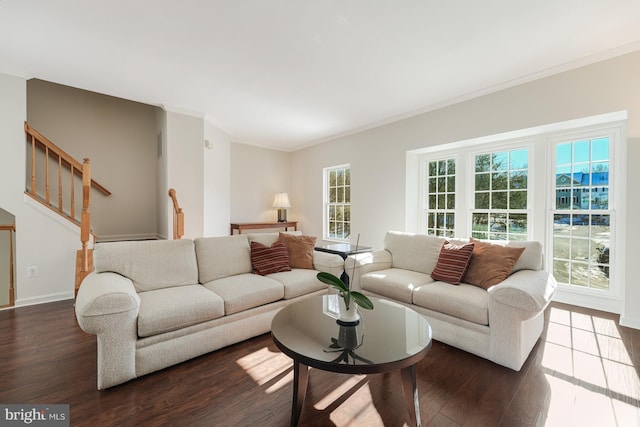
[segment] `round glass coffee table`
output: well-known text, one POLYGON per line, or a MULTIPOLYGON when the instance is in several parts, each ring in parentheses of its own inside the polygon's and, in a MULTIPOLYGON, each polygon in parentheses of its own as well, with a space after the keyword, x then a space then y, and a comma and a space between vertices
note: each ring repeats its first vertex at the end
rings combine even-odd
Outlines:
POLYGON ((294 375, 291 426, 296 426, 300 416, 307 386, 309 367, 340 373, 353 374, 373 374, 400 370, 405 400, 411 423, 416 426, 420 426, 420 419, 416 372, 416 364, 425 357, 431 346, 432 333, 429 323, 418 313, 400 304, 383 299, 371 298, 374 304, 374 310, 359 310, 361 319, 357 325, 338 324, 338 295, 311 296, 285 307, 276 314, 271 325, 272 340, 282 352, 293 359, 294 375))

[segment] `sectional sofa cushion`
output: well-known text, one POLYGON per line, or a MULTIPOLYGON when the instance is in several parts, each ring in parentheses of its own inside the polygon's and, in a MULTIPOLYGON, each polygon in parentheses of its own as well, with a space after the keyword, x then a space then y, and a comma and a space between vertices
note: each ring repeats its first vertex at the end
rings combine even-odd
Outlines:
POLYGON ((140 305, 138 317, 138 335, 143 338, 179 329, 224 316, 224 303, 221 297, 206 289, 200 284, 177 287, 172 287, 137 293, 140 299, 140 305))
POLYGON ((220 278, 240 274, 252 272, 249 241, 245 235, 234 235, 233 236, 211 237, 195 238, 195 251, 197 255, 197 263, 200 283, 206 283, 220 278))
POLYGON ((279 235, 279 241, 282 241, 286 245, 289 256, 289 261, 291 268, 309 269, 313 269, 313 255, 316 239, 316 237, 303 235, 297 236, 280 232, 279 235))
POLYGON ((362 289, 379 295, 407 303, 412 303, 412 294, 417 288, 434 282, 434 280, 427 274, 409 270, 394 268, 367 273, 360 278, 362 289))
POLYGON ((255 241, 250 241, 251 255, 251 262, 254 274, 265 275, 280 272, 290 271, 289 256, 287 249, 284 243, 278 241, 274 242, 271 246, 267 246, 255 241))
POLYGON ((131 241, 96 243, 94 249, 94 266, 96 273, 105 272, 114 272, 131 279, 137 292, 141 292, 169 287, 190 285, 198 283, 198 266, 194 249, 194 242, 188 238, 179 240, 165 240, 131 241))
POLYGON ((293 269, 288 272, 276 273, 268 275, 268 277, 281 283, 284 287, 284 299, 291 299, 320 290, 327 289, 327 285, 321 282, 316 277, 319 271, 304 269, 293 269))
POLYGON ((526 248, 522 247, 516 247, 494 244, 490 242, 472 239, 474 245, 473 254, 467 271, 463 280, 466 283, 474 285, 486 289, 503 281, 512 273, 512 268, 526 248))
POLYGON ((283 299, 284 295, 284 288, 282 284, 272 279, 267 277, 249 273, 237 275, 222 278, 203 284, 206 288, 223 298, 225 314, 229 315, 283 299))
POLYGON ((442 248, 441 248, 437 263, 430 276, 435 280, 443 281, 451 284, 458 285, 464 276, 468 268, 471 257, 473 252, 474 244, 455 245, 446 240, 442 248))
POLYGON ((444 282, 437 282, 427 286, 423 286, 414 290, 413 295, 413 304, 422 307, 457 318, 463 319, 476 324, 485 325, 489 325, 488 307, 489 295, 487 291, 476 286, 462 283, 458 286, 453 286, 444 282))

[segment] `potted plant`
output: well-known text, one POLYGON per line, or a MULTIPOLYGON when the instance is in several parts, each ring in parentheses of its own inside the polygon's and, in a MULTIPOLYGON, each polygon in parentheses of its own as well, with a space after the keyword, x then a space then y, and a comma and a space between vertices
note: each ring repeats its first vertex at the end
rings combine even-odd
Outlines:
POLYGON ((341 320, 350 321, 355 321, 357 318, 357 313, 355 305, 364 309, 373 309, 374 307, 372 302, 368 297, 361 293, 356 291, 352 291, 348 285, 344 283, 341 279, 330 273, 324 272, 317 273, 317 279, 337 289, 341 304, 340 311, 341 320), (346 312, 342 312, 344 308, 346 312))

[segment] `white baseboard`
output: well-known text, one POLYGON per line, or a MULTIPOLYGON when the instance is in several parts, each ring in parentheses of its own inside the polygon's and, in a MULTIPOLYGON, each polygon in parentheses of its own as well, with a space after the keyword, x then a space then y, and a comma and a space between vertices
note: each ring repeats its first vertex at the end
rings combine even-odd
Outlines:
POLYGON ((15 307, 27 306, 46 303, 64 300, 73 299, 74 297, 74 290, 69 292, 65 292, 35 297, 29 298, 16 299, 15 303, 15 307))
POLYGON ((599 297, 568 291, 560 288, 557 291, 553 299, 553 301, 592 309, 611 313, 620 314, 622 311, 622 303, 616 299, 599 297))
POLYGON ((620 325, 626 327, 637 329, 640 329, 640 319, 636 318, 632 318, 628 316, 621 315, 620 320, 620 325))

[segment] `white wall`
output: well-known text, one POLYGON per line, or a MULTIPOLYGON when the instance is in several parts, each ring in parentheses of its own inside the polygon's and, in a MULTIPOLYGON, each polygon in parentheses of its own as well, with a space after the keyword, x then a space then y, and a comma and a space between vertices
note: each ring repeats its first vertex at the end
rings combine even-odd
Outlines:
MULTIPOLYGON (((91 200, 92 220, 92 230, 103 240, 141 239, 156 237, 156 123, 157 107, 40 80, 32 79, 27 82, 27 118, 32 126, 80 162, 87 157, 91 159, 92 177, 113 193, 109 198, 97 191, 93 191, 91 200)), ((77 185, 76 210, 80 211, 82 199, 77 185)), ((53 179, 51 187, 53 198, 57 193, 57 185, 53 179)), ((53 177, 58 169, 50 172, 53 177)))
MULTIPOLYGON (((628 110, 627 179, 627 216, 631 222, 640 206, 640 169, 637 164, 640 159, 640 51, 542 79, 426 113, 407 119, 294 152, 291 157, 292 200, 302 201, 295 214, 305 222, 305 233, 322 236, 322 171, 324 167, 347 163, 351 164, 352 194, 352 236, 361 233, 361 243, 380 248, 385 231, 390 229, 405 230, 408 216, 406 195, 407 151, 442 144, 623 110, 628 110)), ((625 296, 625 308, 622 318, 623 324, 640 326, 640 282, 636 281, 632 260, 640 258, 640 248, 632 244, 640 238, 640 227, 621 227, 627 238, 625 296)))
MULTIPOLYGON (((292 183, 290 171, 290 157, 289 153, 236 143, 232 143, 231 151, 231 222, 277 222, 277 209, 273 207, 274 196, 278 192, 288 192, 292 207, 287 210, 287 219, 292 221, 301 220, 299 213, 304 198, 293 197, 291 193, 292 183)), ((304 222, 298 225, 304 227, 304 222)))
MULTIPOLYGON (((203 223, 204 203, 204 162, 203 158, 204 142, 204 122, 203 118, 167 111, 166 116, 167 174, 167 180, 168 188, 164 189, 166 195, 169 188, 175 188, 179 204, 185 214, 185 232, 184 237, 191 238, 202 236, 204 231, 203 223)), ((168 221, 172 222, 171 203, 169 207, 168 221)))
POLYGON ((231 143, 229 135, 205 120, 204 134, 205 138, 211 144, 211 148, 204 148, 204 215, 203 236, 221 236, 229 234, 230 212, 231 176, 231 143))
POLYGON ((80 246, 79 233, 58 222, 42 208, 29 204, 24 196, 25 178, 25 147, 23 143, 25 139, 23 124, 26 119, 26 82, 23 78, 4 75, 0 74, 0 143, 2 151, 0 167, 0 207, 16 216, 16 306, 31 304, 73 297, 75 266, 75 252, 80 246), (39 275, 33 278, 26 278, 26 270, 28 266, 37 266, 39 275))

